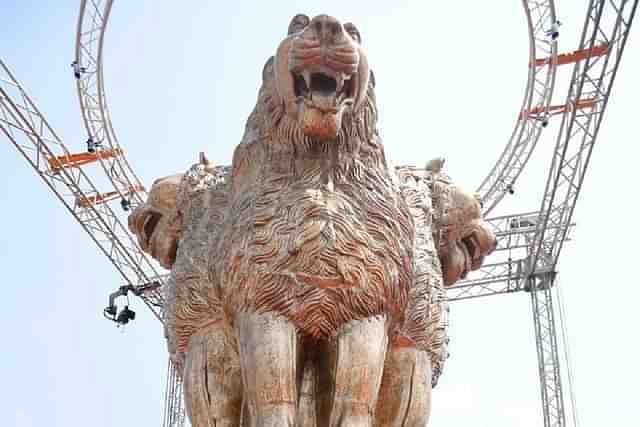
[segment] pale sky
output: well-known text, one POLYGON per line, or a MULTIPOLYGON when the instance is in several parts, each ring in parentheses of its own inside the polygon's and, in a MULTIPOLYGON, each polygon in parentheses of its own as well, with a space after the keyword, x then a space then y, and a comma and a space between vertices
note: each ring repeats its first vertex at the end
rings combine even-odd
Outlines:
MULTIPOLYGON (((447 173, 468 190, 474 190, 494 164, 511 134, 522 99, 527 70, 528 46, 521 2, 320 1, 242 2, 156 2, 139 0, 115 2, 105 44, 105 85, 116 133, 138 175, 149 185, 155 178, 184 170, 204 150, 215 163, 228 164, 257 96, 262 67, 286 33, 290 18, 297 13, 329 14, 358 26, 376 76, 381 135, 392 163, 422 165, 432 157, 445 156, 447 173)), ((54 426, 160 426, 167 355, 160 325, 138 300, 131 303, 139 316, 122 331, 101 317, 109 293, 123 283, 109 262, 4 137, 0 137, 0 167, 6 178, 0 184, 0 222, 6 227, 0 242, 0 265, 5 271, 0 327, 4 334, 0 363, 2 425, 19 427, 54 426)), ((636 158, 640 141, 634 124, 640 92, 640 36, 634 27, 625 52, 574 218, 577 224, 572 241, 566 244, 558 267, 567 317, 581 427, 640 425, 638 314, 639 288, 635 272, 640 204, 636 196, 640 173, 636 158)), ((451 313, 451 356, 434 394, 431 426, 531 427, 543 425, 529 294, 521 293, 453 303, 451 313)), ((84 151, 86 135, 82 125, 71 68, 79 1, 0 0, 0 57, 7 63, 71 150, 84 151)), ((503 201, 494 215, 538 210, 557 129, 553 124, 544 131, 538 149, 516 187, 516 194, 503 201)), ((556 7, 562 24, 559 51, 576 50, 587 1, 565 0, 556 7)), ((560 67, 554 105, 564 102, 571 66, 560 67)))

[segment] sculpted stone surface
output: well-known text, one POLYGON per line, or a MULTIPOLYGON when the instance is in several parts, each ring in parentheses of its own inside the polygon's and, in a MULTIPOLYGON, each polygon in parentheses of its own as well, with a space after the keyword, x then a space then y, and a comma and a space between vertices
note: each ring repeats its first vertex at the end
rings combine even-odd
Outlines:
POLYGON ((257 105, 247 121, 244 137, 236 149, 231 167, 213 166, 204 156, 184 174, 159 179, 152 186, 148 202, 134 210, 128 221, 142 248, 172 271, 166 290, 165 324, 170 355, 183 374, 186 407, 193 426, 402 426, 425 425, 429 415, 431 390, 440 375, 447 355, 447 306, 444 288, 478 267, 495 246, 495 238, 481 220, 479 200, 453 184, 442 171, 443 159, 433 159, 426 169, 388 166, 376 125, 375 82, 356 27, 322 14, 312 19, 300 14, 293 18, 286 37, 264 67, 257 105))

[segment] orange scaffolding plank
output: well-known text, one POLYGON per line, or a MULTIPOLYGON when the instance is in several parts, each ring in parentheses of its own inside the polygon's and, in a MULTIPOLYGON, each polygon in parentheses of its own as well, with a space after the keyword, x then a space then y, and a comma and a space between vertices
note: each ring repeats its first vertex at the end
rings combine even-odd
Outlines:
POLYGON ((97 161, 99 157, 104 159, 106 158, 110 158, 122 155, 122 149, 104 149, 92 153, 86 152, 66 155, 48 158, 48 162, 51 170, 55 173, 64 168, 70 168, 79 167, 83 165, 97 161))
MULTIPOLYGON (((107 202, 116 199, 120 197, 120 193, 116 191, 112 191, 110 192, 104 193, 93 196, 89 196, 85 198, 76 198, 76 204, 81 207, 87 207, 91 205, 95 205, 107 202)), ((132 194, 136 192, 145 191, 145 188, 142 186, 132 186, 124 195, 132 194)))
MULTIPOLYGON (((546 107, 537 107, 527 111, 522 112, 519 117, 520 120, 526 117, 530 117, 535 116, 542 113, 546 113, 550 116, 554 115, 563 114, 567 109, 567 105, 566 104, 562 105, 557 105, 546 107)), ((585 100, 578 100, 576 104, 576 109, 580 110, 582 109, 591 108, 595 108, 596 101, 591 99, 585 100)))
MULTIPOLYGON (((592 57, 596 56, 600 56, 604 55, 608 53, 609 47, 606 43, 602 45, 596 46, 590 49, 577 50, 572 52, 561 54, 557 56, 557 65, 563 65, 573 63, 586 59, 589 55, 589 52, 592 57)), ((540 66, 545 65, 549 63, 551 58, 542 58, 535 61, 535 66, 540 66)))

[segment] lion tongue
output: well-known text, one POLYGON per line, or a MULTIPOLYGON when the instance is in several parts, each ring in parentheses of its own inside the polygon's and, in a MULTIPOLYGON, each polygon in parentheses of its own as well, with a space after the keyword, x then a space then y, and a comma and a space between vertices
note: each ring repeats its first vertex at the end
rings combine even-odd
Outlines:
POLYGON ((312 91, 311 96, 312 101, 315 107, 320 110, 326 112, 334 112, 336 103, 335 104, 336 97, 335 93, 329 93, 317 91, 312 91))

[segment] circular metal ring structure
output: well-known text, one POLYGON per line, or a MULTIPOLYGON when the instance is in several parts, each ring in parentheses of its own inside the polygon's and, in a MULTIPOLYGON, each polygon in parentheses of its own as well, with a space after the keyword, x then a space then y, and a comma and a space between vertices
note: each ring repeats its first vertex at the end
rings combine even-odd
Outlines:
POLYGON ((529 159, 539 139, 542 130, 547 124, 548 111, 554 88, 557 63, 557 44, 550 35, 550 29, 556 21, 554 0, 540 1, 522 0, 528 28, 529 50, 528 75, 523 102, 519 110, 515 127, 502 153, 491 170, 477 190, 482 199, 483 211, 485 215, 494 209, 504 196, 514 185, 529 159))
POLYGON ((113 0, 81 0, 80 11, 77 26, 74 64, 75 68, 78 96, 84 124, 89 138, 95 144, 100 147, 97 151, 97 157, 106 175, 121 198, 128 200, 132 208, 144 202, 146 195, 145 188, 129 164, 116 136, 110 116, 104 88, 103 67, 103 55, 104 37, 113 2, 113 0), (118 153, 118 155, 100 156, 101 149, 108 149, 110 153, 118 153))
MULTIPOLYGON (((554 87, 557 62, 557 44, 549 35, 549 30, 556 21, 554 0, 522 0, 527 23, 529 46, 529 59, 525 92, 514 129, 502 153, 489 173, 477 190, 482 198, 485 215, 495 208, 518 178, 536 145, 544 126, 554 87)), ((129 199, 133 208, 143 202, 147 192, 129 164, 117 139, 110 116, 104 87, 103 64, 104 38, 112 6, 114 0, 81 0, 80 11, 77 26, 75 60, 78 96, 85 127, 90 138, 118 155, 101 156, 99 150, 97 157, 107 177, 120 197, 129 199)), ((184 404, 181 397, 181 381, 170 361, 165 404, 164 427, 176 427, 185 425, 184 404)))

